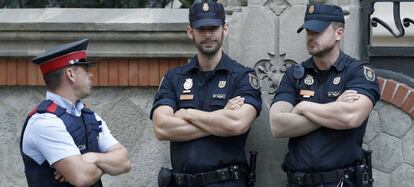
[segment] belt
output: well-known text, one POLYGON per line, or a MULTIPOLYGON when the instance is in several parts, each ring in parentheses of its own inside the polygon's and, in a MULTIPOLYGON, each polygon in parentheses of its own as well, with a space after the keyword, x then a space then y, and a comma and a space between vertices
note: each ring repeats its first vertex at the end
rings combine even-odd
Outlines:
POLYGON ((308 185, 317 185, 331 183, 337 182, 341 180, 347 181, 353 179, 355 175, 355 171, 354 167, 348 167, 350 168, 339 169, 330 171, 322 172, 312 172, 308 173, 302 172, 292 172, 288 171, 287 173, 288 179, 289 184, 308 185))
POLYGON ((237 180, 243 177, 247 174, 247 171, 246 166, 242 165, 232 165, 227 167, 215 170, 204 172, 192 174, 180 173, 173 173, 174 183, 179 186, 206 186, 204 185, 220 182, 232 180, 237 180))

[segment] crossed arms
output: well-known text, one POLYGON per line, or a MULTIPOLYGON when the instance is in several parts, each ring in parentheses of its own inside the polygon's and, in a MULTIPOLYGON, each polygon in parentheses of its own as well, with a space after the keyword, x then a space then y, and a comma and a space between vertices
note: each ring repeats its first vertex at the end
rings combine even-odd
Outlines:
POLYGON ((128 172, 131 168, 131 164, 128 158, 128 153, 125 147, 118 143, 109 148, 105 153, 101 153, 91 152, 81 155, 70 156, 56 162, 52 166, 57 170, 55 173, 55 179, 62 181, 60 182, 66 181, 70 183, 75 186, 90 186, 100 179, 103 174, 107 173, 110 175, 117 175, 128 172))
POLYGON ((350 129, 359 127, 368 116, 373 106, 373 104, 369 98, 352 90, 348 90, 341 94, 335 102, 323 104, 305 101, 300 102, 294 107, 290 103, 283 101, 276 102, 271 106, 270 113, 270 125, 273 137, 295 137, 307 134, 321 127, 331 128, 332 129, 350 129))
POLYGON ((240 135, 247 132, 256 116, 256 110, 252 105, 244 103, 244 99, 238 95, 237 97, 230 99, 224 108, 211 112, 207 112, 195 109, 180 109, 175 112, 172 107, 165 105, 160 106, 155 109, 153 113, 153 126, 155 135, 159 140, 182 141, 187 141, 196 139, 211 135, 224 137, 240 135))

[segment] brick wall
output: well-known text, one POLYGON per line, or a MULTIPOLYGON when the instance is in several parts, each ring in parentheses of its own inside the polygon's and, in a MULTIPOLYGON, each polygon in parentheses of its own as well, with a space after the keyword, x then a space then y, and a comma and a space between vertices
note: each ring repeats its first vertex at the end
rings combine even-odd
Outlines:
POLYGON ((414 89, 404 84, 391 79, 386 79, 379 77, 379 81, 381 92, 381 100, 382 100, 391 104, 410 114, 411 117, 414 118, 414 89))
MULTIPOLYGON (((93 74, 93 86, 157 86, 168 69, 173 68, 186 63, 188 58, 103 58, 95 59, 91 58, 90 60, 98 65, 90 69, 93 74)), ((4 85, 7 86, 43 86, 44 82, 39 68, 28 59, 5 58, 0 60, 0 86, 4 85)))

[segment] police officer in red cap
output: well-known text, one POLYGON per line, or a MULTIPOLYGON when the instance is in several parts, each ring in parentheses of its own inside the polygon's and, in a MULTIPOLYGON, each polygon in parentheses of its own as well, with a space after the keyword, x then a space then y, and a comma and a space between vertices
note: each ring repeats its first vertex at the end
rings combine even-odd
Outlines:
POLYGON ((190 24, 187 28, 187 35, 194 43, 197 49, 197 55, 192 58, 189 63, 167 72, 155 97, 151 115, 156 137, 160 140, 167 140, 171 142, 170 147, 172 172, 166 169, 161 170, 159 180, 160 186, 197 186, 220 187, 245 187, 248 173, 246 163, 245 144, 251 124, 261 111, 261 99, 258 80, 253 69, 243 66, 224 53, 222 49, 223 38, 228 32, 223 5, 212 1, 210 2, 197 2, 189 9, 189 18, 190 24))
POLYGON ((87 49, 88 39, 84 39, 75 42, 55 47, 34 58, 32 62, 39 65, 47 88, 46 99, 37 106, 27 117, 23 127, 20 143, 20 148, 25 168, 25 173, 29 187, 92 186, 96 187, 103 186, 100 179, 103 174, 118 175, 129 171, 131 167, 126 148, 119 143, 111 134, 105 122, 95 113, 84 105, 81 100, 89 95, 91 91, 91 74, 88 70, 92 64, 87 60, 87 49))
POLYGON ((344 16, 341 8, 337 6, 318 4, 307 4, 305 16, 305 22, 298 32, 306 28, 307 38, 307 47, 309 54, 313 56, 300 64, 290 67, 284 75, 273 100, 270 111, 270 123, 273 136, 278 137, 289 137, 289 151, 286 156, 282 168, 287 172, 288 186, 294 187, 299 186, 311 187, 316 186, 332 187, 341 186, 341 187, 362 186, 361 178, 366 171, 366 166, 363 165, 364 157, 364 152, 362 148, 362 142, 366 127, 369 113, 379 98, 379 87, 373 70, 368 63, 357 60, 347 55, 340 50, 340 42, 344 35, 344 16))

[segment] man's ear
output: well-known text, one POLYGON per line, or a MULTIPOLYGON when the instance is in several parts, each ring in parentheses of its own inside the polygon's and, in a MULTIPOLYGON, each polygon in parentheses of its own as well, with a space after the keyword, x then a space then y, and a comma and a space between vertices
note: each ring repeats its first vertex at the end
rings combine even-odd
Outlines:
POLYGON ((343 38, 344 34, 344 28, 338 28, 335 33, 335 38, 338 42, 339 41, 343 38))
POLYGON ((76 81, 75 80, 75 72, 73 68, 70 67, 65 70, 65 74, 68 80, 72 82, 76 81))
POLYGON ((193 33, 194 35, 193 30, 193 28, 191 26, 187 26, 186 30, 188 38, 189 37, 192 41, 194 38, 193 33))
POLYGON ((229 27, 227 23, 226 22, 223 26, 223 32, 224 36, 227 36, 229 31, 229 27))

